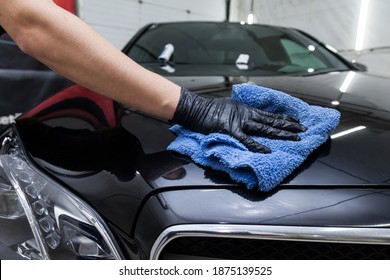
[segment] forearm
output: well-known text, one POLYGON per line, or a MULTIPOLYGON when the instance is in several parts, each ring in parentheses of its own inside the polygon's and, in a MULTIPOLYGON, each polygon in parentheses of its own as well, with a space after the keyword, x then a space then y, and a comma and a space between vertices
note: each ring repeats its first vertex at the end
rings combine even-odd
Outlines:
MULTIPOLYGON (((173 115, 180 96, 180 87, 160 76, 139 66, 93 30, 81 20, 58 7, 50 1, 32 1, 12 0, 23 5, 23 15, 10 15, 1 15, 1 23, 24 51, 33 56, 57 72, 82 85, 126 105, 165 119, 171 119, 173 115), (23 17, 23 20, 9 19, 11 16, 23 17)), ((22 7, 15 5, 14 10, 22 7)))

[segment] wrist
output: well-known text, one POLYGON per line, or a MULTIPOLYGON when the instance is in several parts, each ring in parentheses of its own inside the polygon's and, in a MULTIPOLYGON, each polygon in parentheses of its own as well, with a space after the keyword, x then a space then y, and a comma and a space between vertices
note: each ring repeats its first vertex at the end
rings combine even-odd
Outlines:
POLYGON ((190 126, 191 120, 190 121, 191 116, 193 113, 193 105, 198 102, 196 102, 199 97, 195 94, 191 92, 187 89, 183 87, 181 87, 180 93, 180 97, 175 111, 173 116, 170 122, 173 123, 185 126, 190 126))

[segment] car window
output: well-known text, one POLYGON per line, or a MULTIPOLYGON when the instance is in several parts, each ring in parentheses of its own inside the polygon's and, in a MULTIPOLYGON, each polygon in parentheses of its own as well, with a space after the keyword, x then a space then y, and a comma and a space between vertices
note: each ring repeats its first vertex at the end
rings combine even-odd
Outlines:
POLYGON ((311 68, 318 69, 327 67, 325 63, 320 60, 313 52, 316 48, 310 44, 309 47, 302 46, 295 42, 291 40, 287 39, 281 39, 281 43, 285 50, 292 64, 301 66, 307 68, 311 68))
POLYGON ((144 64, 158 71, 158 67, 153 68, 152 64, 168 63, 171 74, 180 75, 239 75, 243 71, 248 71, 244 74, 263 75, 276 75, 305 72, 330 69, 347 70, 347 66, 331 52, 305 35, 293 29, 259 25, 243 25, 235 23, 193 22, 191 23, 170 23, 153 25, 132 44, 128 50, 127 55, 139 63, 144 64), (161 55, 168 44, 172 47, 170 55, 161 62, 161 55))

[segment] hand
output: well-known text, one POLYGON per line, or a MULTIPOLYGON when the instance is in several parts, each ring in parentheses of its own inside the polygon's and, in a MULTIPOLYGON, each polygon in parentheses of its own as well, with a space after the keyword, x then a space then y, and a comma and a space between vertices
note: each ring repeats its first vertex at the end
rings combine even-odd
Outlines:
POLYGON ((275 114, 263 111, 229 99, 223 98, 206 99, 191 92, 184 88, 182 88, 179 102, 174 115, 171 121, 194 131, 206 134, 216 132, 231 135, 237 139, 252 152, 271 153, 270 149, 253 140, 248 135, 262 136, 273 139, 293 140, 296 141, 300 140, 298 132, 306 131, 305 127, 292 117, 285 115, 275 114))

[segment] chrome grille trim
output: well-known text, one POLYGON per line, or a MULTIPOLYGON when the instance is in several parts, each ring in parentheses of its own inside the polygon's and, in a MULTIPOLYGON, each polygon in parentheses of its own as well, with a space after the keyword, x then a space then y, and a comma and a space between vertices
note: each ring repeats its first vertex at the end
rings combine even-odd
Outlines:
POLYGON ((207 237, 230 238, 268 240, 293 241, 319 242, 338 243, 366 244, 381 245, 390 245, 390 228, 384 228, 334 227, 308 227, 286 226, 239 225, 203 224, 193 224, 191 225, 178 225, 170 227, 164 230, 156 240, 150 252, 150 259, 155 260, 159 259, 161 253, 167 244, 176 238, 187 237, 207 237))

